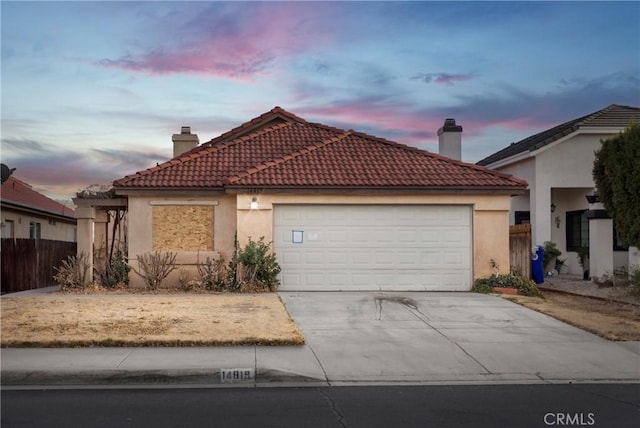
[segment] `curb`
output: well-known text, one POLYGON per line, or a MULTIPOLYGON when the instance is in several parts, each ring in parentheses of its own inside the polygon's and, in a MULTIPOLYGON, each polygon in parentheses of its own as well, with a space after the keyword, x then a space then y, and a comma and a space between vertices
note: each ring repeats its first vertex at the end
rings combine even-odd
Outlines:
POLYGON ((250 376, 240 376, 234 377, 228 374, 228 369, 212 370, 140 370, 136 371, 126 370, 72 371, 2 371, 0 382, 4 386, 28 386, 43 385, 54 386, 105 385, 109 386, 120 385, 174 385, 178 384, 239 386, 256 384, 299 383, 327 383, 327 379, 318 379, 293 373, 276 370, 263 370, 255 374, 252 370, 250 376))

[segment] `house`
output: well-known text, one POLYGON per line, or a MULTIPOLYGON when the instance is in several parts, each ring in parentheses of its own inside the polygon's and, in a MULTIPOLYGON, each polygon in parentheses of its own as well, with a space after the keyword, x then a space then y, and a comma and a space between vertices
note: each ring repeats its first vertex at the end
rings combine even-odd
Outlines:
POLYGON ((60 203, 55 201, 36 191, 28 184, 12 176, 2 183, 0 193, 2 238, 22 238, 41 239, 76 242, 76 220, 74 210, 60 203))
POLYGON ((602 207, 589 204, 586 198, 596 192, 592 171, 596 151, 603 140, 617 135, 632 121, 640 122, 640 108, 617 105, 611 105, 598 111, 569 121, 516 142, 478 162, 482 166, 526 179, 530 186, 524 194, 514 196, 511 201, 510 224, 531 223, 533 243, 541 245, 546 241, 554 242, 567 259, 569 273, 583 273, 576 252, 580 247, 588 247, 590 251, 590 265, 591 275, 597 277, 611 274, 615 269, 628 266, 629 252, 616 237, 611 219, 602 215, 602 207))
MULTIPOLYGON (((177 263, 188 267, 208 257, 221 257, 228 261, 233 253, 235 235, 242 246, 249 239, 271 241, 281 268, 281 290, 470 290, 474 278, 491 275, 491 259, 504 271, 509 272, 508 216, 511 196, 525 192, 526 182, 508 175, 352 130, 344 130, 308 121, 279 107, 275 108, 203 144, 188 126, 173 136, 174 159, 114 181, 115 193, 127 199, 129 260, 134 264, 137 255, 157 250, 177 252, 177 263)), ((458 158, 462 128, 449 118, 439 132, 443 146, 453 145, 458 158)), ((95 215, 89 211, 80 217, 84 229, 95 215)))

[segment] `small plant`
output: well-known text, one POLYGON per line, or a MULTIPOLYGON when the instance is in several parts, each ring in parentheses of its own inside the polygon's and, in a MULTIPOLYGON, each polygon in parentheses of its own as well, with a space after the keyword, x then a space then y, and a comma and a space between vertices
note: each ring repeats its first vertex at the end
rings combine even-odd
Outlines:
POLYGON ((139 271, 134 268, 134 272, 141 276, 149 289, 154 290, 158 289, 162 282, 176 267, 175 262, 177 254, 172 252, 167 252, 163 253, 158 251, 151 253, 147 253, 137 256, 139 271))
POLYGON ((278 287, 279 283, 277 277, 281 270, 279 265, 276 260, 275 254, 271 253, 270 243, 264 243, 264 236, 257 241, 253 241, 249 237, 249 241, 244 248, 240 248, 236 239, 236 250, 229 264, 228 285, 229 289, 245 292, 260 291, 273 291, 278 287))
POLYGON ((56 273, 53 278, 62 290, 66 290, 84 288, 87 284, 87 277, 89 270, 88 256, 84 252, 77 256, 70 256, 65 260, 62 261, 62 265, 58 267, 55 267, 56 273))
POLYGON ((201 286, 201 282, 197 280, 191 272, 184 268, 180 268, 178 272, 178 285, 181 290, 186 292, 199 290, 201 286))
POLYGON ((556 261, 562 253, 557 247, 555 243, 550 241, 545 241, 544 244, 543 268, 546 270, 548 266, 555 257, 556 261))
POLYGON ((198 274, 201 282, 207 290, 222 291, 226 289, 228 276, 227 269, 223 259, 212 260, 210 257, 207 257, 205 263, 198 263, 197 266, 198 274))
POLYGON ((589 257, 589 247, 580 247, 576 249, 577 256, 580 264, 583 269, 583 270, 587 269, 586 262, 589 257))
POLYGON ((101 285, 108 288, 112 288, 121 285, 129 285, 129 273, 131 269, 126 260, 124 253, 119 248, 115 253, 110 256, 106 255, 106 250, 100 250, 95 252, 94 259, 94 271, 101 285))
POLYGON ((490 263, 491 267, 495 274, 498 274, 500 269, 500 267, 498 263, 493 259, 490 259, 490 263))
POLYGON ((493 288, 497 287, 512 288, 517 289, 519 294, 526 296, 543 297, 543 294, 532 280, 521 276, 517 276, 510 274, 494 274, 489 277, 476 279, 473 286, 472 291, 487 294, 493 292, 493 288))
POLYGON ((555 264, 555 268, 558 273, 561 273, 562 269, 567 266, 566 265, 567 260, 566 258, 564 259, 557 258, 555 264))
POLYGON ((583 280, 589 280, 589 266, 588 262, 589 258, 589 247, 578 247, 576 251, 579 262, 583 270, 583 280))

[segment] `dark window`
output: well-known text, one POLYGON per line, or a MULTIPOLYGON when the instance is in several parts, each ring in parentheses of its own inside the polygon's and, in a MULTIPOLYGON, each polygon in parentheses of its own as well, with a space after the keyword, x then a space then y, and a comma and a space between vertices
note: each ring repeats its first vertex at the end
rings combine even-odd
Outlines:
POLYGON ((572 211, 566 212, 566 243, 567 251, 575 251, 581 247, 589 247, 589 227, 588 220, 585 215, 586 210, 581 210, 579 211, 572 211))
POLYGON ((30 235, 30 239, 40 239, 41 237, 41 223, 32 221, 31 223, 30 221, 30 230, 29 228, 30 235))
POLYGON ((530 224, 530 211, 515 211, 515 224, 530 224))

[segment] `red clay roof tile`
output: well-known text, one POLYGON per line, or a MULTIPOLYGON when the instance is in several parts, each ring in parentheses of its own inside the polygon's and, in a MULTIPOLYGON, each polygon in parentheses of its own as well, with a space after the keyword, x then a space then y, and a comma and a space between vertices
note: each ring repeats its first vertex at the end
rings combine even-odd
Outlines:
POLYGON ((22 207, 34 209, 42 212, 75 219, 75 214, 74 210, 60 203, 55 201, 36 191, 28 184, 12 176, 8 180, 2 183, 0 192, 2 201, 12 203, 22 207))
POLYGON ((326 188, 357 187, 371 188, 470 189, 501 189, 522 190, 527 186, 525 181, 475 165, 449 159, 433 153, 354 131, 346 131, 320 124, 310 123, 276 106, 270 111, 163 164, 115 181, 114 186, 118 188, 214 188, 237 187, 317 187, 326 188))

